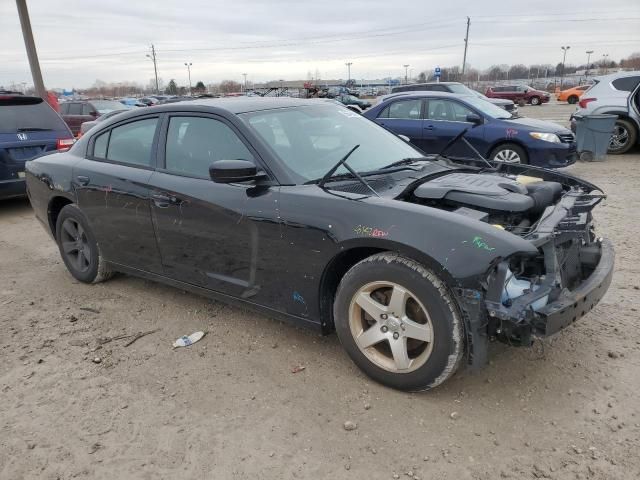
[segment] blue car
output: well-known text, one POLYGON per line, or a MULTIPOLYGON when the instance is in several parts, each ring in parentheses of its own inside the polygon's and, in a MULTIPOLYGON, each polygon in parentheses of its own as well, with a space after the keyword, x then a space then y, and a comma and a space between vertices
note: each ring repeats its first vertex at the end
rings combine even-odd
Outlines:
POLYGON ((23 196, 26 194, 25 183, 25 162, 34 158, 44 153, 68 148, 73 145, 74 141, 73 135, 64 121, 42 98, 22 95, 14 92, 0 92, 0 199, 23 196))
POLYGON ((462 141, 458 141, 447 147, 448 143, 466 129, 465 139, 485 158, 511 163, 520 163, 549 168, 565 167, 575 162, 577 158, 574 134, 568 129, 550 122, 515 116, 483 99, 473 96, 464 96, 439 92, 416 92, 389 97, 363 114, 367 118, 399 135, 408 137, 411 143, 427 153, 440 153, 446 148, 446 155, 454 157, 467 157, 474 156, 472 149, 462 141))

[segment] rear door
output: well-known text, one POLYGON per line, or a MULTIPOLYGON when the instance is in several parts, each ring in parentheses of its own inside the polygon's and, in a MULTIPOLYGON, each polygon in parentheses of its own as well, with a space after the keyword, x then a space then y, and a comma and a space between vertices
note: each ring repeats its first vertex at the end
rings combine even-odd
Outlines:
MULTIPOLYGON (((428 153, 439 153, 449 141, 464 130, 468 130, 465 137, 474 147, 482 152, 484 148, 484 139, 485 127, 481 125, 475 127, 466 120, 467 115, 478 113, 460 101, 448 98, 429 98, 425 109, 424 132, 424 140, 425 146, 423 150, 428 153)), ((454 156, 474 156, 472 151, 461 140, 447 150, 446 154, 454 156)))
POLYGON ((401 134, 407 136, 415 146, 422 149, 425 145, 424 141, 423 122, 424 98, 410 98, 408 99, 398 99, 390 103, 387 107, 383 109, 375 120, 375 122, 397 134, 401 134))
POLYGON ((154 273, 163 273, 151 218, 149 180, 154 170, 157 147, 157 135, 160 117, 156 115, 135 118, 115 125, 91 138, 86 157, 74 166, 73 179, 79 206, 88 219, 107 260, 130 267, 154 273))

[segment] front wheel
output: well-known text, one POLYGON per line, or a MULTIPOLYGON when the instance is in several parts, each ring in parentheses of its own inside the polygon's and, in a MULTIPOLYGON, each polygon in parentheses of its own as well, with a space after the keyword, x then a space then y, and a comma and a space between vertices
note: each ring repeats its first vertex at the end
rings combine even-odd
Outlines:
POLYGON ((630 150, 636 142, 638 133, 630 121, 624 119, 620 119, 616 121, 609 145, 608 150, 608 154, 623 154, 630 150))
POLYGON ((514 163, 527 164, 528 162, 527 152, 521 147, 514 143, 506 143, 501 145, 500 145, 493 150, 490 155, 490 159, 507 163, 514 163))
POLYGON ((436 387, 449 378, 458 368, 464 349, 463 326, 457 304, 446 285, 432 272, 417 262, 393 253, 387 252, 368 257, 350 269, 340 283, 334 305, 334 317, 337 334, 346 351, 357 366, 373 379, 389 387, 409 391, 421 391, 436 387))
POLYGON ((578 96, 572 95, 567 100, 568 104, 575 104, 577 103, 579 99, 578 96))
POLYGON ((103 257, 97 242, 84 215, 75 204, 69 204, 60 211, 56 224, 56 238, 61 256, 67 268, 74 278, 84 283, 96 283, 106 280, 112 276, 112 272, 103 257))
POLYGON ((530 100, 531 105, 533 105, 535 106, 540 104, 540 98, 536 96, 532 96, 530 100))

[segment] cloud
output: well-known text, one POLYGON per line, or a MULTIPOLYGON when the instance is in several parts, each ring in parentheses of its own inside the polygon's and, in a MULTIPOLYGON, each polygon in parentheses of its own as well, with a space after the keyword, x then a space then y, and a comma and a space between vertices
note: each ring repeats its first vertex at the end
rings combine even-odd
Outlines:
MULTIPOLYGON (((509 5, 497 0, 474 2, 451 0, 440 6, 421 1, 359 1, 327 0, 317 3, 283 0, 272 2, 245 0, 234 2, 195 0, 184 2, 157 0, 153 3, 118 0, 91 2, 80 0, 30 0, 28 4, 45 83, 51 87, 79 87, 91 85, 97 78, 107 81, 137 81, 145 85, 153 75, 153 65, 146 56, 150 43, 157 48, 159 75, 166 80, 174 77, 181 85, 186 83, 185 61, 193 62, 192 79, 209 83, 228 78, 240 80, 246 71, 250 81, 306 78, 307 72, 319 70, 324 78, 346 77, 345 61, 353 61, 352 76, 357 79, 404 75, 403 64, 410 64, 413 71, 430 70, 436 65, 457 65, 461 64, 466 16, 472 17, 468 62, 476 68, 485 68, 495 63, 556 63, 561 60, 560 45, 573 45, 566 60, 570 63, 583 63, 586 59, 585 50, 595 50, 594 59, 607 52, 613 60, 631 54, 640 41, 640 6, 636 0, 610 0, 604 8, 600 0, 582 0, 579 13, 570 13, 569 6, 560 9, 556 0, 541 0, 535 3, 509 5)), ((0 4, 0 29, 3 33, 3 67, 0 73, 0 85, 31 80, 14 1, 0 4)))

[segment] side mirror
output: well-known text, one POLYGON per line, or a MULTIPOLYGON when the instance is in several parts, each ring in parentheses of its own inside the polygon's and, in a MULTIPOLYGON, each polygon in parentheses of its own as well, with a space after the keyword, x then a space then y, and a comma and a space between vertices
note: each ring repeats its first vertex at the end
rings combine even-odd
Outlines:
POLYGON ((408 143, 410 143, 410 138, 405 135, 399 134, 398 137, 399 137, 403 140, 408 143))
POLYGON ((99 116, 99 112, 95 110, 94 110, 90 112, 90 115, 95 118, 97 118, 99 116))
POLYGON ((483 122, 483 118, 476 114, 468 114, 466 117, 466 122, 474 124, 474 126, 478 126, 482 124, 483 122))
POLYGON ((257 175, 257 167, 252 161, 244 160, 218 160, 211 165, 209 169, 209 173, 212 180, 217 183, 231 183, 242 182, 256 179, 257 175))

